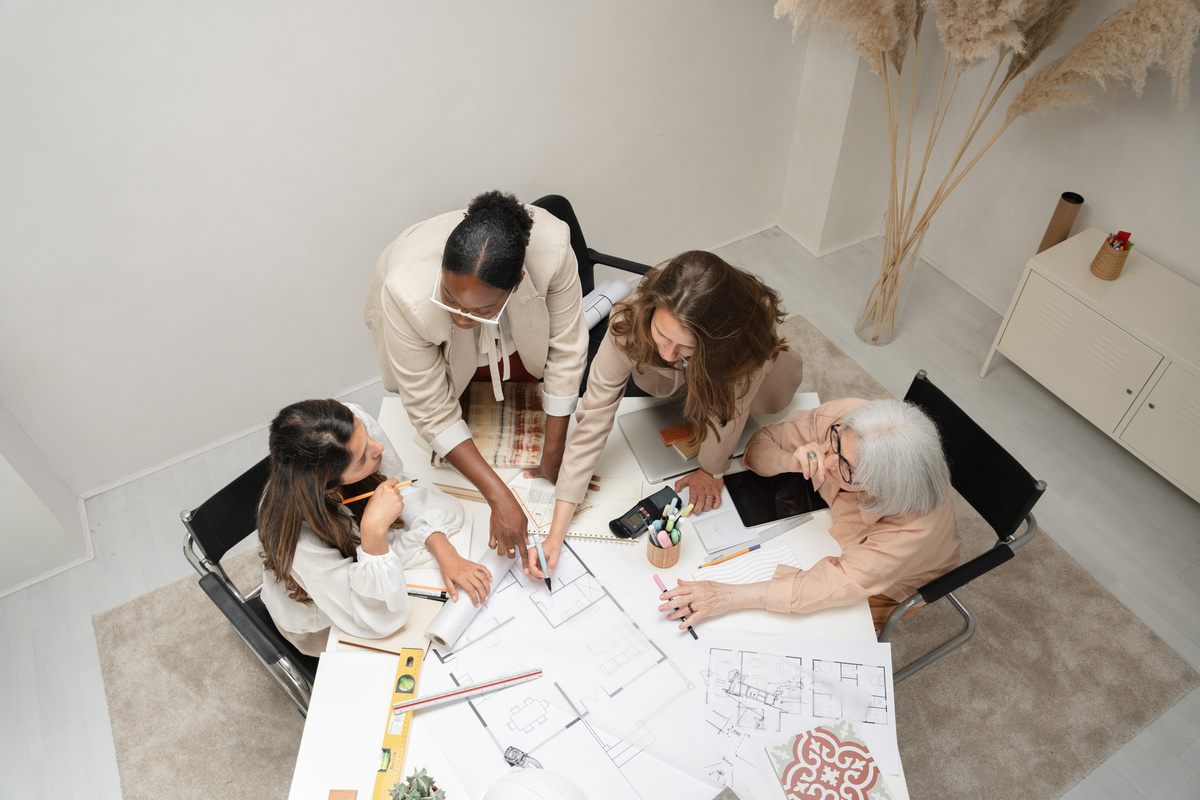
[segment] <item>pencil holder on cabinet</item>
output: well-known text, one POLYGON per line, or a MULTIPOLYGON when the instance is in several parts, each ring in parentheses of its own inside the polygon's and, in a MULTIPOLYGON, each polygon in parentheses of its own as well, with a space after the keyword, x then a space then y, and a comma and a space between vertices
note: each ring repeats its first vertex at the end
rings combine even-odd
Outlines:
POLYGON ((1090 267, 1092 273, 1103 280, 1115 280, 1120 274, 1129 254, 1129 249, 1118 250, 1111 247, 1106 243, 1102 244, 1090 267))

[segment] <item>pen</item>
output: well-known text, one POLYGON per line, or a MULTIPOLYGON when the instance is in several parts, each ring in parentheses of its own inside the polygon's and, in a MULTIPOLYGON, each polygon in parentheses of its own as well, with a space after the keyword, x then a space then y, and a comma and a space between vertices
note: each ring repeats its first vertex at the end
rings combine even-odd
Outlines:
MULTIPOLYGON (((372 496, 376 490, 372 490, 372 491, 352 497, 341 502, 342 505, 344 505, 372 496)), ((417 479, 416 478, 396 484, 394 488, 398 489, 413 484, 417 479)))
POLYGON ((756 550, 760 548, 762 544, 755 544, 746 549, 730 554, 706 563, 700 565, 700 568, 711 566, 736 557, 756 550))
POLYGON ((687 518, 690 514, 694 508, 695 503, 689 503, 682 513, 681 517, 687 518))
MULTIPOLYGON (((660 577, 656 573, 653 577, 658 587, 662 593, 666 593, 667 590, 660 577)), ((693 639, 698 640, 698 636, 692 626, 688 624, 687 629, 692 635, 693 639)), ((686 617, 681 619, 686 622, 686 617)))
POLYGON ((445 601, 449 599, 449 593, 442 589, 422 585, 406 584, 408 590, 408 594, 429 599, 445 601))
POLYGON ((545 580, 548 591, 552 591, 551 584, 551 580, 549 576, 547 564, 542 545, 542 538, 535 538, 534 543, 537 553, 541 570, 546 575, 545 580))
POLYGON ((469 697, 489 691, 504 688, 540 678, 542 674, 542 669, 535 669, 507 676, 490 681, 459 687, 449 691, 421 698, 416 698, 399 703, 393 704, 393 713, 398 713, 411 711, 469 697))

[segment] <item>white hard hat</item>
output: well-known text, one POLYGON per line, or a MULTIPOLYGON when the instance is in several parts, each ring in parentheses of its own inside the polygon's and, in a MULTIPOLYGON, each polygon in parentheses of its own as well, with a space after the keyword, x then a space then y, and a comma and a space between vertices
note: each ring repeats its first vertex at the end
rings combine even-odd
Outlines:
POLYGON ((586 796, 570 781, 558 774, 541 769, 516 769, 496 780, 485 793, 482 800, 586 800, 586 796))

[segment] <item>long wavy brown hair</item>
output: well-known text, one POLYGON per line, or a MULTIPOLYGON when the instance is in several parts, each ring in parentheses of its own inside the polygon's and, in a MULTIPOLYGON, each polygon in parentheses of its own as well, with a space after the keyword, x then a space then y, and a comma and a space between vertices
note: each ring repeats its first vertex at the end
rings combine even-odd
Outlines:
MULTIPOLYGON (((352 455, 347 448, 354 431, 354 415, 344 404, 331 399, 314 399, 295 403, 281 410, 271 424, 269 441, 270 473, 258 508, 258 526, 264 564, 287 587, 289 596, 300 602, 311 603, 311 599, 290 573, 302 527, 306 523, 320 539, 339 551, 343 557, 355 558, 360 541, 357 531, 368 499, 342 506, 341 499, 371 491, 387 479, 378 472, 352 485, 340 486, 340 480, 350 463, 352 455)), ((398 520, 391 527, 400 527, 398 520)))
POLYGON ((737 416, 737 404, 745 397, 758 370, 788 348, 777 334, 777 326, 786 317, 778 294, 752 273, 732 266, 708 251, 687 251, 659 265, 645 276, 634 294, 613 308, 610 325, 617 347, 638 364, 666 368, 671 366, 661 358, 651 332, 651 317, 658 307, 672 314, 696 339, 695 349, 685 369, 687 392, 684 408, 685 417, 695 425, 697 443, 737 416))

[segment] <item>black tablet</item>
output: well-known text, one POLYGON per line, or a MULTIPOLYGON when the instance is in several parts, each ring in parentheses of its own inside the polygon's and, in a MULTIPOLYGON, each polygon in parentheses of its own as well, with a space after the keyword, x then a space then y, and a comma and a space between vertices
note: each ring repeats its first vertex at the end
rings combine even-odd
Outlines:
POLYGON ((744 526, 753 527, 829 507, 828 505, 802 473, 785 472, 771 477, 764 477, 748 470, 724 476, 724 481, 744 526))

